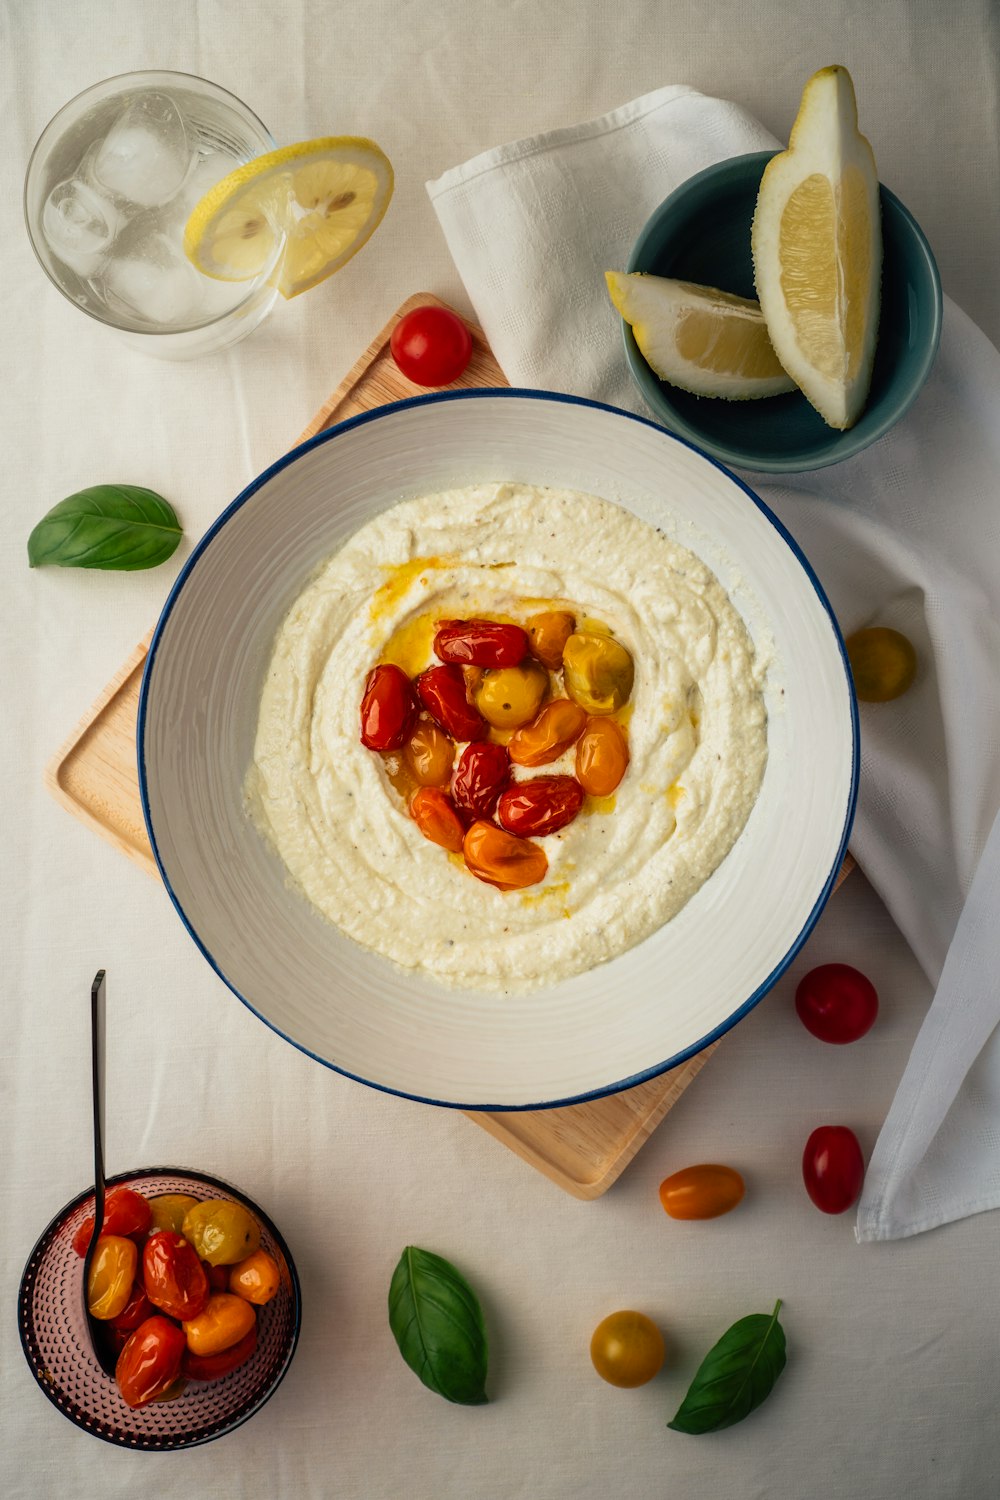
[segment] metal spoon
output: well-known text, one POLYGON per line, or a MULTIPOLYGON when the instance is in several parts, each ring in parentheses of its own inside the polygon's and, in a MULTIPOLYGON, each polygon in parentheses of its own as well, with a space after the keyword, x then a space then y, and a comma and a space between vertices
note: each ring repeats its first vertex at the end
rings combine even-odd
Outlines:
POLYGON ((83 1263, 82 1290, 84 1311, 95 1356, 102 1369, 110 1376, 114 1377, 116 1361, 109 1347, 105 1325, 90 1313, 87 1293, 91 1266, 103 1225, 105 1205, 105 1182, 103 1149, 104 1115, 105 1027, 105 972, 102 968, 95 977, 91 989, 92 1084, 95 1194, 94 1209, 94 1227, 83 1263))

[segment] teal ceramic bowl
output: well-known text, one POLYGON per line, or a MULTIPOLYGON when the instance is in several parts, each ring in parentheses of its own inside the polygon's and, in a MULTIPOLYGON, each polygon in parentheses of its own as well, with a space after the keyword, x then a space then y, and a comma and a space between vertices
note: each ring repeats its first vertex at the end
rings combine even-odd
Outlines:
MULTIPOLYGON (((941 338, 942 292, 936 262, 920 227, 896 196, 882 185, 883 268, 880 324, 870 397, 857 424, 843 433, 828 427, 800 392, 746 402, 694 396, 660 380, 643 358, 627 324, 622 325, 630 372, 649 409, 666 427, 726 464, 767 473, 818 469, 855 455, 885 434, 912 405, 928 375, 941 338)), ((761 175, 773 152, 761 152, 725 160, 688 179, 656 209, 636 241, 626 269, 709 285, 746 297, 755 297, 750 232, 761 175)))

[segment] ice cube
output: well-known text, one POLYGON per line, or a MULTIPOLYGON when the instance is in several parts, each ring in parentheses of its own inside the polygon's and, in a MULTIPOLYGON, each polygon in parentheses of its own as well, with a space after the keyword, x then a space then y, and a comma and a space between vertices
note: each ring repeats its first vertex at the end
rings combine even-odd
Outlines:
POLYGON ((78 177, 65 180, 52 189, 44 205, 42 217, 43 232, 50 248, 60 260, 80 277, 87 278, 99 272, 105 261, 120 224, 120 215, 115 205, 78 177))
POLYGON ((182 186, 192 162, 193 153, 184 119, 175 102, 167 94, 151 91, 136 96, 117 119, 97 151, 93 164, 94 177, 102 187, 139 206, 150 207, 168 202, 182 186))
POLYGON ((105 294, 110 305, 117 305, 144 321, 162 326, 186 326, 196 322, 204 315, 202 278, 176 245, 163 234, 152 237, 142 245, 142 252, 110 259, 105 269, 103 279, 105 294))

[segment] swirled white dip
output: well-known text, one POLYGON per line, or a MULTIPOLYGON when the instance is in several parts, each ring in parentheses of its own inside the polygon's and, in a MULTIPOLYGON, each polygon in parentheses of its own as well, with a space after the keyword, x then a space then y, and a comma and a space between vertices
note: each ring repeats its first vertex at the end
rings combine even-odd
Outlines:
MULTIPOLYGON (((279 628, 260 703, 254 758, 246 782, 247 808, 306 898, 354 940, 405 968, 421 970, 446 983, 490 990, 519 989, 550 983, 594 966, 632 947, 674 916, 725 859, 744 827, 760 788, 768 752, 762 672, 745 624, 717 578, 701 560, 629 512, 593 495, 508 483, 464 488, 400 503, 360 529, 310 580, 279 628), (509 614, 523 621, 529 608, 565 608, 606 625, 635 657, 635 685, 626 716, 631 762, 614 798, 589 802, 572 825, 541 840, 550 866, 543 884, 505 894, 471 876, 460 861, 423 837, 387 774, 386 761, 359 743, 359 707, 367 674, 380 661, 395 661, 413 674, 431 664, 436 619, 509 614)), ((563 760, 519 776, 573 771, 573 751, 563 760)))

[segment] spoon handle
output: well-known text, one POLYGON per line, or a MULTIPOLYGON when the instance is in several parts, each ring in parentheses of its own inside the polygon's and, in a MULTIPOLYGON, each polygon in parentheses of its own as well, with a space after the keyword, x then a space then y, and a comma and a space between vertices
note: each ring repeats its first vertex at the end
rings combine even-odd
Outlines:
POLYGON ((105 989, 105 970, 100 969, 94 978, 91 989, 92 1075, 95 1199, 95 1229, 103 1224, 105 1193, 104 1157, 103 1150, 105 1119, 104 1099, 105 1045, 105 1022, 106 1012, 105 989))

